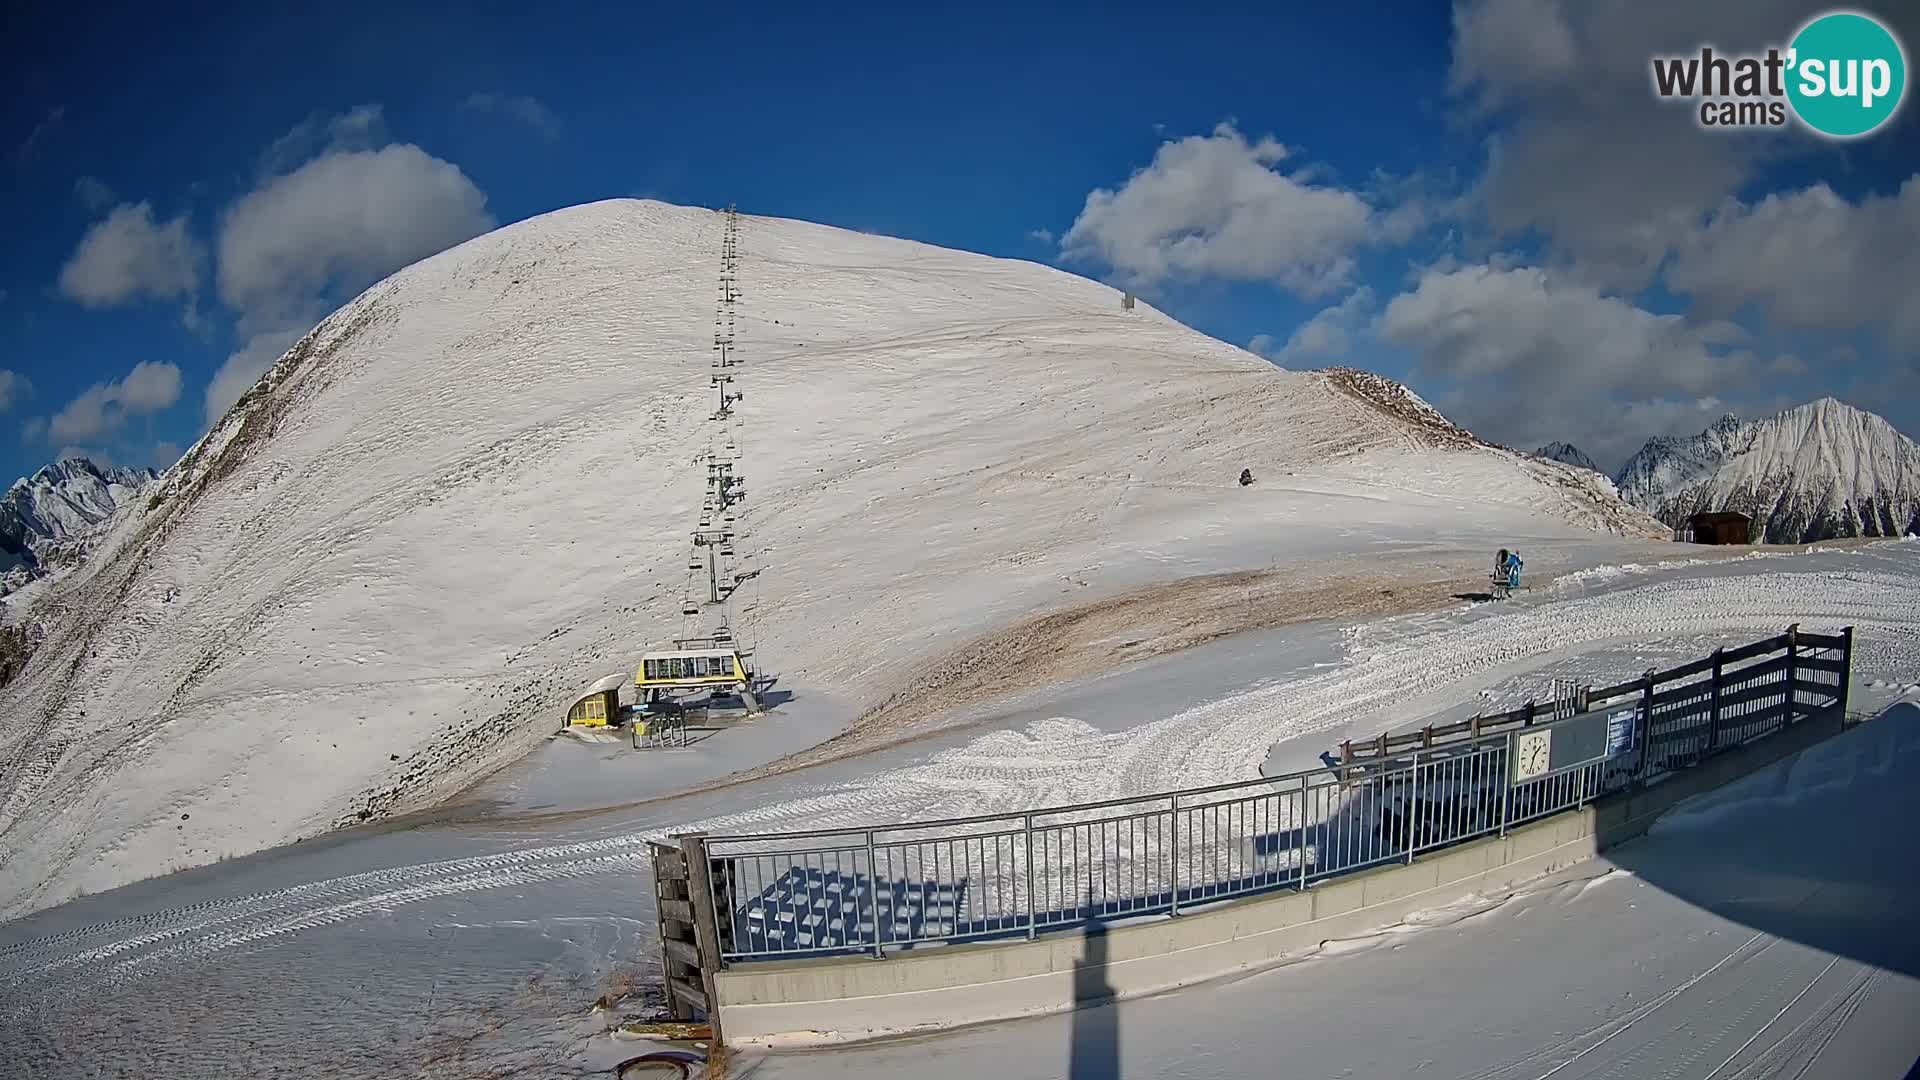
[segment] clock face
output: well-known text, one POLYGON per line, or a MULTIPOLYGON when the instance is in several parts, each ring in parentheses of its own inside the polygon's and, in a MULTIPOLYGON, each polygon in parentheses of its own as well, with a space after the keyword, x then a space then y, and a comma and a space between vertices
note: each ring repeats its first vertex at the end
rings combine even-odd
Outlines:
POLYGON ((1523 780, 1544 774, 1549 768, 1551 753, 1551 730, 1519 734, 1514 742, 1514 779, 1523 780))

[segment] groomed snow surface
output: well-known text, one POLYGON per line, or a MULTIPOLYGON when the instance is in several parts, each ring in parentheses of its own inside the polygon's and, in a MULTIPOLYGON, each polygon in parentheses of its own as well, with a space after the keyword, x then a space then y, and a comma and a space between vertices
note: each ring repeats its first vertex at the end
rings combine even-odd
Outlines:
MULTIPOLYGON (((707 211, 625 200, 569 209, 513 225, 401 271, 328 318, 120 521, 83 568, 40 592, 27 614, 47 636, 0 703, 0 916, 432 804, 534 746, 557 725, 574 692, 682 632, 688 535, 701 500, 716 394, 708 385, 723 218, 707 211)), ((736 569, 761 572, 736 597, 735 625, 794 701, 837 702, 853 713, 908 688, 923 663, 1030 613, 1209 572, 1359 559, 1375 569, 1439 550, 1483 562, 1496 545, 1586 539, 1635 519, 1588 473, 1483 446, 1434 447, 1430 429, 1336 389, 1326 376, 1289 373, 1140 306, 1122 312, 1120 292, 1058 270, 789 221, 742 219, 738 340, 748 501, 736 569)))
POLYGON ((1625 873, 1586 883, 1603 865, 1514 901, 1467 905, 1250 980, 904 1046, 766 1059, 757 1075, 915 1075, 1110 1076, 1272 1076, 1271 1062, 1299 1061, 1304 1075, 1537 1078, 1578 1054, 1557 1076, 1796 1076, 1753 1070, 1754 1057, 1821 1050, 1814 1076, 1900 1077, 1919 1051, 1905 1022, 1915 1001, 1908 903, 1920 848, 1906 803, 1920 742, 1920 542, 1595 575, 1543 596, 1348 627, 1306 626, 1151 661, 938 741, 609 815, 482 819, 395 831, 360 831, 82 899, 0 927, 0 1015, 18 1073, 30 1077, 145 1068, 148 1075, 484 1075, 488 1069, 580 1076, 638 1051, 586 1008, 633 962, 642 978, 658 964, 643 837, 692 823, 775 824, 834 810, 818 794, 858 800, 859 814, 929 816, 1123 793, 1122 785, 1175 786, 1206 769, 1227 780, 1271 761, 1306 768, 1341 734, 1421 721, 1473 701, 1524 698, 1558 674, 1607 681, 1801 623, 1816 630, 1858 625, 1856 707, 1906 706, 1795 763, 1683 808, 1655 837, 1611 857, 1625 873), (1071 1074, 1076 1046, 1106 1067, 1071 1074), (1881 1050, 1907 1059, 1889 1072, 1868 1058, 1881 1050))

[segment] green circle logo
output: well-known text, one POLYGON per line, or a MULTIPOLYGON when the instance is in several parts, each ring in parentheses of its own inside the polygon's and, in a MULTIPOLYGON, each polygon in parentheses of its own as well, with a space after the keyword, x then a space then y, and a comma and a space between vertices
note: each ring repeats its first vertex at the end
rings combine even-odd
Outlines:
POLYGON ((1800 30, 1789 46, 1787 95, 1800 120, 1818 133, 1837 138, 1851 138, 1868 134, 1886 123, 1897 112, 1905 90, 1906 60, 1901 44, 1887 28, 1871 17, 1853 12, 1834 12, 1816 18, 1800 30))

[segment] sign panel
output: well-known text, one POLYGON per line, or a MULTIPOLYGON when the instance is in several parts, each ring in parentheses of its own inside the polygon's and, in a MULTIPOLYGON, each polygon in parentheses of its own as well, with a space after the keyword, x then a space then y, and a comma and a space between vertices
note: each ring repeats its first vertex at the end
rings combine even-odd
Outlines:
POLYGON ((1608 713, 1606 756, 1610 761, 1633 753, 1637 727, 1638 707, 1634 706, 1608 713))

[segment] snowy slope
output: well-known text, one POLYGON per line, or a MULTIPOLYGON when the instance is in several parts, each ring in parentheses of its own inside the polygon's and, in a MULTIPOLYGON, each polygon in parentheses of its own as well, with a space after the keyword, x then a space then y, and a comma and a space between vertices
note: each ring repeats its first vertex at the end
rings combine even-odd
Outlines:
POLYGON ((1617 480, 1622 497, 1676 527, 1694 512, 1737 511, 1752 516, 1764 542, 1790 543, 1835 537, 1900 535, 1920 527, 1920 446, 1880 417, 1828 397, 1750 424, 1729 415, 1690 440, 1665 437, 1650 440, 1623 468, 1617 480))
POLYGON ((72 457, 43 467, 30 476, 15 481, 0 500, 0 573, 22 567, 37 571, 46 563, 48 554, 63 541, 78 541, 113 516, 120 507, 131 501, 159 475, 150 469, 103 468, 83 457, 72 457))
MULTIPOLYGON (((703 494, 722 216, 649 202, 615 200, 520 222, 411 267, 369 290, 307 335, 114 529, 95 556, 34 605, 44 639, 0 706, 0 913, 271 845, 435 799, 535 743, 555 726, 571 692, 684 631, 687 540, 703 494)), ((870 705, 905 686, 926 660, 1022 615, 1187 574, 1320 558, 1367 535, 1538 536, 1651 524, 1563 466, 1436 434, 1437 424, 1400 419, 1394 392, 1325 374, 1284 372, 1144 307, 1123 313, 1118 291, 1051 269, 789 221, 743 219, 739 348, 748 501, 737 569, 756 572, 730 616, 784 689, 870 705), (1233 482, 1243 466, 1262 479, 1246 491, 1233 482)))
POLYGON ((1573 445, 1563 442, 1554 442, 1540 448, 1535 452, 1536 456, 1564 463, 1597 472, 1602 472, 1599 466, 1588 456, 1573 445))

